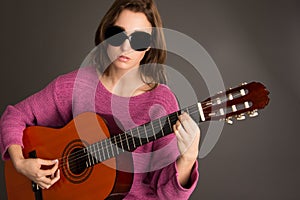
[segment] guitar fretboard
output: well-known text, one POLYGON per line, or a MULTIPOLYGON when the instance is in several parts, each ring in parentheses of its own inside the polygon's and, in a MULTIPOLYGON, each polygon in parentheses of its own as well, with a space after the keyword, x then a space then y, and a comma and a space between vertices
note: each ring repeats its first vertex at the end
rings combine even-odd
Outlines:
POLYGON ((198 103, 193 105, 179 111, 175 112, 142 125, 129 130, 122 133, 100 141, 90 145, 84 148, 85 159, 81 159, 85 162, 86 167, 90 167, 94 165, 109 159, 118 155, 126 151, 131 152, 137 148, 148 143, 173 133, 173 126, 176 122, 178 120, 178 116, 183 112, 187 113, 197 122, 201 122, 199 111, 199 107, 198 103))

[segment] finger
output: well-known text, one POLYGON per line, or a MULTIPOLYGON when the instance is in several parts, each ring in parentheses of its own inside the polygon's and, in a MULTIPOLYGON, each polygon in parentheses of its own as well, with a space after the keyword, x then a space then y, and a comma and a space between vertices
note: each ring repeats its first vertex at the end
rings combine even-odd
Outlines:
POLYGON ((46 187, 40 184, 37 185, 42 189, 46 189, 44 188, 46 187))
POLYGON ((41 184, 45 189, 48 189, 60 179, 60 170, 56 170, 58 171, 56 172, 54 178, 49 179, 48 177, 46 181, 45 179, 43 183, 42 181, 41 184))
POLYGON ((198 129, 199 129, 197 125, 191 117, 186 113, 184 113, 184 114, 180 116, 181 123, 186 132, 187 133, 191 135, 196 135, 193 133, 196 133, 198 129))
POLYGON ((52 170, 51 179, 55 178, 55 174, 57 173, 58 167, 58 161, 51 170, 52 170))
POLYGON ((43 189, 48 189, 52 186, 49 184, 48 184, 40 183, 39 186, 43 189))
POLYGON ((181 122, 182 122, 188 118, 188 114, 186 112, 182 112, 184 113, 180 113, 182 114, 178 116, 178 118, 180 121, 181 122))
MULTIPOLYGON (((178 130, 177 124, 174 124, 173 127, 174 134, 176 135, 177 140, 183 141, 182 140, 182 138, 178 130)), ((180 125, 179 124, 179 126, 180 126, 180 125)))
POLYGON ((36 183, 44 189, 46 189, 50 187, 51 185, 51 179, 46 177, 42 177, 44 178, 41 178, 35 181, 36 183))
POLYGON ((49 166, 53 165, 59 162, 58 161, 57 159, 53 160, 50 160, 38 159, 39 164, 49 166))
POLYGON ((178 128, 180 125, 180 121, 178 119, 175 124, 173 126, 173 130, 175 133, 176 129, 178 132, 178 128))
POLYGON ((58 171, 56 172, 54 177, 51 181, 51 185, 52 185, 57 182, 60 178, 60 170, 56 170, 58 171))
POLYGON ((189 145, 191 142, 192 138, 190 136, 183 127, 181 124, 180 127, 178 129, 178 133, 181 139, 182 143, 184 143, 186 146, 190 146, 189 145))
POLYGON ((51 169, 43 170, 42 171, 41 175, 44 176, 53 176, 57 170, 58 168, 58 160, 53 167, 51 169))

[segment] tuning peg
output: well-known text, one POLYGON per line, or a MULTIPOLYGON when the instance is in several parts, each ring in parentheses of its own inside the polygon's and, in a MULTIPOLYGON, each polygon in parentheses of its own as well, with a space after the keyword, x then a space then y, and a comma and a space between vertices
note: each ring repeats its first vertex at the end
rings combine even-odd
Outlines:
POLYGON ((244 82, 241 84, 242 86, 247 85, 247 82, 244 82))
POLYGON ((254 110, 249 112, 249 117, 254 117, 258 116, 258 114, 257 110, 254 110))
POLYGON ((237 118, 235 119, 240 120, 244 120, 246 117, 245 118, 244 114, 241 114, 235 117, 237 118))
POLYGON ((233 124, 233 121, 231 119, 233 118, 229 117, 225 119, 226 123, 231 124, 233 124))

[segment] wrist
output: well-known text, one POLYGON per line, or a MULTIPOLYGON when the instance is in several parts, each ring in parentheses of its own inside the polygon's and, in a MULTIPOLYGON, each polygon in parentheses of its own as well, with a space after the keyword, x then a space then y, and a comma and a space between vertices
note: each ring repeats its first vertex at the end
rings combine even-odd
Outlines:
POLYGON ((180 155, 179 159, 180 159, 185 162, 195 162, 198 156, 198 153, 185 153, 181 155, 180 155))
POLYGON ((179 165, 184 166, 189 168, 193 166, 196 160, 196 157, 193 157, 181 155, 177 160, 176 163, 177 161, 177 165, 179 165))
POLYGON ((189 188, 190 182, 191 173, 194 165, 196 161, 196 159, 192 159, 180 156, 176 161, 176 165, 178 172, 178 176, 177 178, 181 186, 185 188, 189 188))
POLYGON ((9 155, 10 153, 10 158, 13 164, 17 171, 19 171, 20 167, 22 167, 22 161, 24 161, 24 159, 25 159, 23 155, 21 146, 17 145, 11 145, 8 149, 9 155))

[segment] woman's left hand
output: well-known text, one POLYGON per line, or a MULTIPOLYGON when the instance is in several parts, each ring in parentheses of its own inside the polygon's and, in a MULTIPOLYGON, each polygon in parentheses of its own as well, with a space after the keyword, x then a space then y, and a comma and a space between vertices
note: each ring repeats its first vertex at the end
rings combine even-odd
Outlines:
POLYGON ((200 130, 198 126, 195 122, 187 113, 184 113, 178 117, 179 119, 173 127, 173 129, 177 139, 177 144, 179 149, 180 155, 176 162, 177 167, 178 171, 178 177, 177 177, 180 184, 184 187, 188 186, 192 169, 193 166, 197 158, 198 154, 198 150, 200 138, 200 130))
POLYGON ((198 150, 200 138, 200 130, 198 126, 194 120, 186 113, 183 113, 178 117, 179 119, 173 127, 173 129, 177 139, 177 143, 182 160, 183 159, 187 161, 194 162, 197 158, 198 154, 198 150))

